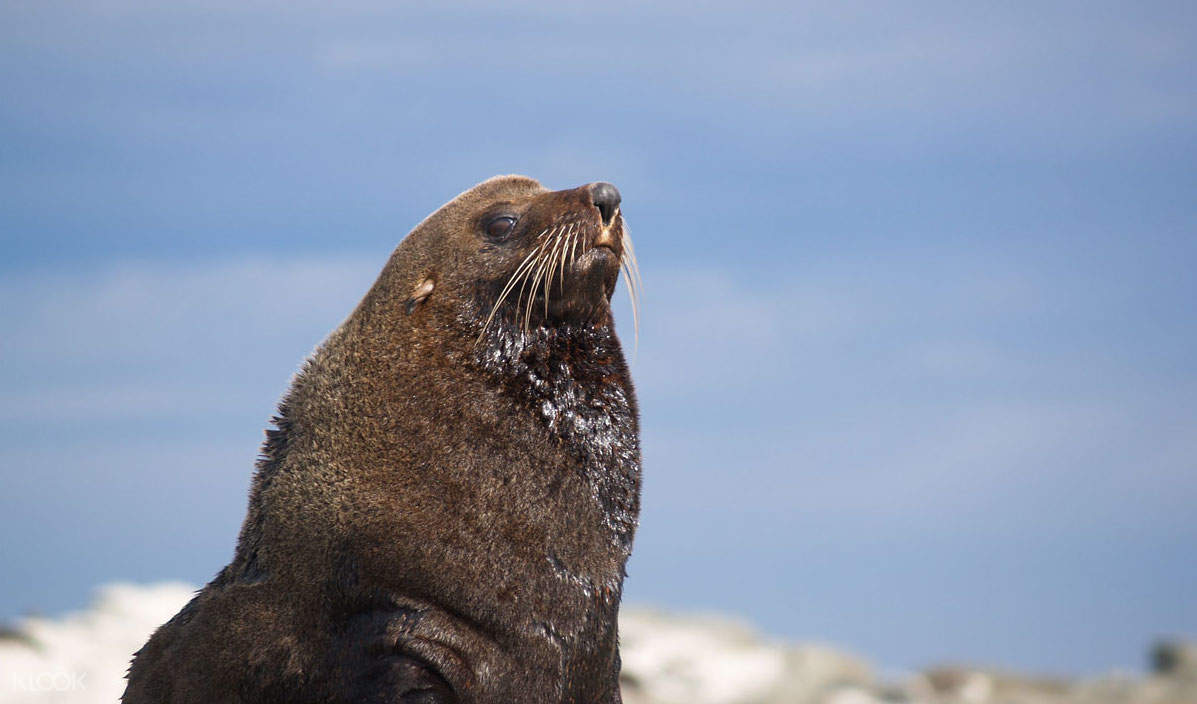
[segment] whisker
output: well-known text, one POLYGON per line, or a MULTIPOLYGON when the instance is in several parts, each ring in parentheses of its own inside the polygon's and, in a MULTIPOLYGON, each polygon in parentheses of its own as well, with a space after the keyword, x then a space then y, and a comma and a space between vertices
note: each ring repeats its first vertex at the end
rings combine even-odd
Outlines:
POLYGON ((548 308, 551 291, 551 287, 554 271, 558 263, 558 250, 564 242, 564 235, 557 235, 554 240, 547 259, 548 261, 547 272, 545 282, 544 309, 544 314, 548 316, 548 308))
POLYGON ((565 236, 561 251, 561 263, 559 273, 559 288, 563 294, 565 289, 564 278, 566 269, 571 266, 573 261, 570 255, 573 243, 576 241, 577 234, 581 228, 575 223, 570 226, 565 236))
POLYGON ((560 261, 558 269, 558 277, 559 291, 564 295, 564 281, 565 271, 567 264, 568 245, 572 237, 573 227, 564 236, 560 253, 560 261))
POLYGON ((552 262, 552 253, 555 248, 556 243, 559 241, 560 233, 554 235, 553 239, 550 243, 546 243, 546 248, 543 253, 535 277, 533 288, 533 292, 539 290, 542 292, 544 300, 544 315, 547 316, 548 312, 549 284, 549 274, 552 262))
POLYGON ((536 289, 539 287, 541 274, 543 270, 543 259, 538 255, 535 272, 530 279, 530 286, 528 292, 528 298, 524 308, 524 319, 522 327, 525 334, 529 333, 531 328, 530 323, 531 313, 534 302, 536 289))
POLYGON ((570 248, 570 260, 571 266, 577 260, 576 248, 581 238, 580 235, 580 227, 573 235, 570 248))
MULTIPOLYGON (((540 245, 537 252, 536 267, 536 271, 531 280, 531 286, 529 290, 529 297, 525 308, 524 327, 525 335, 530 331, 530 319, 536 291, 540 284, 541 279, 543 275, 546 259, 542 256, 545 252, 546 245, 553 240, 554 235, 549 235, 540 245)), ((554 227, 553 232, 554 234, 558 228, 554 227)), ((523 287, 521 287, 521 298, 523 291, 523 287)), ((517 306, 519 302, 517 299, 517 306)))
POLYGON ((625 274, 624 278, 630 301, 633 315, 634 334, 636 347, 638 347, 639 329, 639 316, 638 312, 639 302, 639 294, 638 287, 634 282, 634 278, 631 274, 629 267, 621 263, 621 268, 625 274))
POLYGON ((625 272, 625 283, 627 287, 632 308, 634 329, 635 346, 638 350, 639 328, 639 300, 642 288, 642 280, 631 237, 625 222, 622 231, 623 255, 620 260, 621 269, 625 272))
POLYGON ((638 263, 630 233, 627 228, 625 223, 623 230, 623 235, 622 239, 627 257, 630 262, 632 271, 636 279, 638 291, 642 289, 642 280, 638 263))
MULTIPOLYGON (((536 257, 538 251, 532 251, 520 264, 513 273, 492 308, 480 332, 479 337, 475 344, 481 340, 500 307, 507 297, 518 283, 525 278, 530 271, 533 264, 532 260, 536 257)), ((544 234, 543 230, 538 237, 544 234)))
POLYGON ((513 282, 520 284, 520 292, 516 302, 516 317, 514 322, 519 323, 518 315, 523 295, 532 274, 540 263, 545 247, 551 240, 553 229, 547 227, 537 235, 535 248, 525 260, 527 264, 523 269, 518 280, 513 282))

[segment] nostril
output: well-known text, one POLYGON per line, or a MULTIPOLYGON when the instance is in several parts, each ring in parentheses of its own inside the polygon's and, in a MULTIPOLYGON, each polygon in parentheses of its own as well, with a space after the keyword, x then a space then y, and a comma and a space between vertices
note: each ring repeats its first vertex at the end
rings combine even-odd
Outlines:
POLYGON ((620 193, 614 185, 604 182, 599 182, 591 185, 590 190, 592 201, 599 211, 604 225, 610 224, 621 201, 620 193))
POLYGON ((598 203, 596 205, 600 212, 601 218, 604 224, 610 224, 614 213, 614 207, 607 203, 598 203))

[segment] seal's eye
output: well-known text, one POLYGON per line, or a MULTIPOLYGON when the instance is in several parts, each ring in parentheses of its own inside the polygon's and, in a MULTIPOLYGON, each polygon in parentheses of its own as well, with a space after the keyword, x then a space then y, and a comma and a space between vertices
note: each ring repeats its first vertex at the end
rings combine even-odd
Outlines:
POLYGON ((516 219, 510 216, 500 216, 490 221, 485 228, 487 236, 494 240, 501 240, 507 237, 513 230, 516 219))

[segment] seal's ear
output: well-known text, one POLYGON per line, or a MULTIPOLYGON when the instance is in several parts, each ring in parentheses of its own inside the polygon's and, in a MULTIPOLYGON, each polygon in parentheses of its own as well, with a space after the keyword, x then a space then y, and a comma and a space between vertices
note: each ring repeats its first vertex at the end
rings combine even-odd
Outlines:
POLYGON ((423 277, 412 292, 411 297, 405 302, 405 311, 408 315, 412 314, 417 306, 425 301, 431 294, 435 287, 435 282, 431 276, 423 277))

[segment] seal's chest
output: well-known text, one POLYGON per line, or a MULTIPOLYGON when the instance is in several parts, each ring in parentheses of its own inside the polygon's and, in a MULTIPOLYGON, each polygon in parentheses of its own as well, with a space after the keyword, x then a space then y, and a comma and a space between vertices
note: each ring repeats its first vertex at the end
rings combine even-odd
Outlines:
POLYGON ((479 355, 476 360, 502 394, 514 403, 515 413, 522 415, 543 439, 564 450, 571 457, 570 468, 580 474, 587 487, 584 493, 598 503, 608 534, 620 552, 627 552, 636 523, 640 476, 640 459, 636 402, 618 341, 609 329, 563 327, 533 331, 530 336, 513 331, 496 330, 486 349, 504 351, 500 354, 479 355))
POLYGON ((578 369, 576 365, 560 363, 541 376, 530 370, 528 392, 541 422, 569 451, 590 488, 590 494, 599 501, 604 520, 618 545, 628 548, 637 521, 640 468, 639 445, 635 412, 629 389, 622 382, 623 377, 604 369, 578 369))
POLYGON ((529 367, 525 377, 527 384, 523 390, 540 420, 552 434, 558 437, 586 464, 609 465, 637 448, 636 423, 629 395, 616 374, 559 361, 546 367, 529 367))

